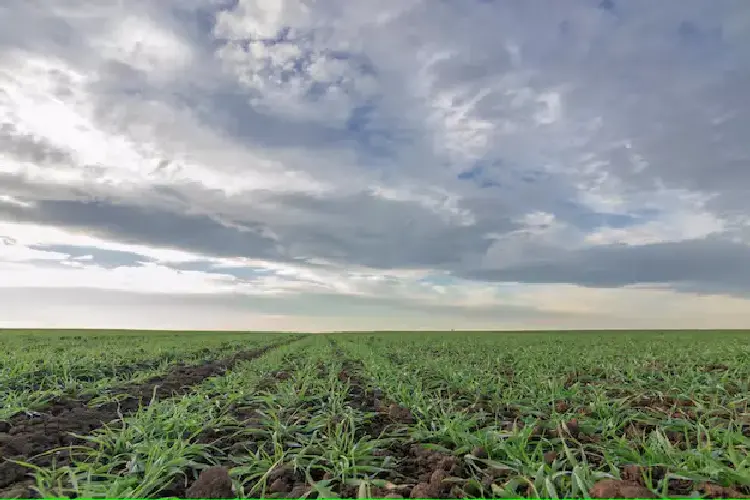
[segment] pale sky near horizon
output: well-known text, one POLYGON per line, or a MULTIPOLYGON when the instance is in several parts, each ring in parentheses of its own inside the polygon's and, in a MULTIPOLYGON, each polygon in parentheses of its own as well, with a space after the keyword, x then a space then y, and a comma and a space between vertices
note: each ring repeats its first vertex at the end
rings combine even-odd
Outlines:
POLYGON ((745 0, 199 0, 46 1, 6 0, 0 4, 0 327, 46 327, 303 330, 597 328, 750 328, 750 4, 745 0))

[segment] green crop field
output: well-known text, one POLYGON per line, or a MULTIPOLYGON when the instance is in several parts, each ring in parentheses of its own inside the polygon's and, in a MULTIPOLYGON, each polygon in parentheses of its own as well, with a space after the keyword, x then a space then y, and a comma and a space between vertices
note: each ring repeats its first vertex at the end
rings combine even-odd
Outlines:
POLYGON ((739 332, 372 333, 313 335, 264 333, 0 331, 0 497, 283 497, 287 498, 384 497, 390 498, 737 497, 750 495, 750 334, 739 332))

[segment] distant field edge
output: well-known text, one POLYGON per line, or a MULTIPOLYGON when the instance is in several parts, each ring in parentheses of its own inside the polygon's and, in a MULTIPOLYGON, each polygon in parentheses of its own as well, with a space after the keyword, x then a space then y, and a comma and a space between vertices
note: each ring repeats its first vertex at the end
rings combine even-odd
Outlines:
POLYGON ((127 334, 153 334, 240 335, 312 335, 363 334, 367 335, 386 334, 498 334, 606 334, 641 333, 750 333, 750 325, 746 328, 708 328, 680 329, 661 328, 639 329, 618 328, 600 329, 577 329, 571 328, 549 329, 506 329, 476 330, 472 329, 434 330, 421 329, 417 330, 339 330, 323 331, 269 330, 204 330, 144 329, 110 328, 106 329, 86 328, 4 328, 0 327, 0 334, 58 334, 62 335, 75 334, 81 335, 94 334, 104 335, 127 334))
POLYGON ((0 334, 5 333, 38 333, 81 334, 116 334, 120 333, 135 334, 147 334, 151 333, 160 334, 249 334, 256 335, 281 334, 298 335, 310 333, 302 331, 244 330, 176 330, 166 329, 162 330, 158 329, 129 329, 125 328, 119 329, 110 328, 106 329, 88 328, 4 328, 0 327, 0 334))
POLYGON ((590 333, 595 334, 599 333, 603 334, 612 333, 750 333, 750 326, 743 328, 730 329, 726 328, 716 329, 705 328, 685 329, 668 329, 664 328, 642 329, 610 328, 612 329, 523 329, 505 330, 501 329, 491 330, 378 330, 369 331, 357 330, 322 332, 317 332, 323 334, 448 334, 465 333, 480 334, 484 333, 489 334, 511 334, 558 333, 590 333))

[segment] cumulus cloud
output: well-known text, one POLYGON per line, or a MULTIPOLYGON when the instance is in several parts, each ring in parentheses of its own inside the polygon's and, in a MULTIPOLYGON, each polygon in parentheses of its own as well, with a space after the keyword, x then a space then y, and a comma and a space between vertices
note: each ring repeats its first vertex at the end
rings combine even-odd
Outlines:
POLYGON ((166 325, 169 312, 184 300, 214 316, 222 312, 236 328, 245 320, 287 328, 354 328, 358 321, 379 327, 461 325, 482 327, 668 326, 687 321, 740 325, 750 319, 740 311, 750 289, 748 269, 750 157, 746 131, 750 125, 750 18, 742 1, 669 0, 664 2, 569 0, 552 6, 526 2, 440 2, 392 0, 370 3, 330 0, 144 1, 81 7, 65 2, 6 2, 0 9, 0 254, 0 291, 17 296, 13 324, 25 324, 35 309, 32 290, 43 290, 48 304, 58 304, 60 325, 86 322, 86 315, 60 310, 81 311, 97 290, 128 298, 103 305, 96 324, 123 322, 129 311, 148 305, 153 326, 166 325), (570 297, 582 297, 601 308, 578 307, 570 297), (69 305, 65 296, 72 290, 86 298, 69 305), (638 322, 628 313, 630 305, 644 312, 638 322), (648 309, 655 299, 669 305, 655 311, 648 309))

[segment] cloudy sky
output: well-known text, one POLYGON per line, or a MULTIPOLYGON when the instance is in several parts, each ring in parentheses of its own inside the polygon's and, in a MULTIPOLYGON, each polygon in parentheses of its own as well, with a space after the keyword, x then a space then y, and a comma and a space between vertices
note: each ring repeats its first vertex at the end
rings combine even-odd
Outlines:
POLYGON ((363 329, 750 327, 750 10, 747 0, 170 0, 4 0, 0 5, 0 327, 83 327, 324 330, 363 329))

